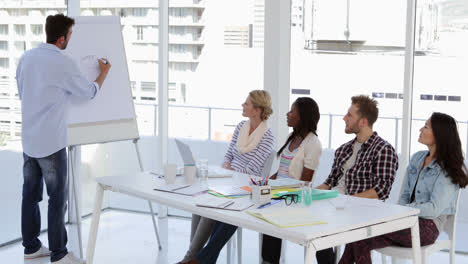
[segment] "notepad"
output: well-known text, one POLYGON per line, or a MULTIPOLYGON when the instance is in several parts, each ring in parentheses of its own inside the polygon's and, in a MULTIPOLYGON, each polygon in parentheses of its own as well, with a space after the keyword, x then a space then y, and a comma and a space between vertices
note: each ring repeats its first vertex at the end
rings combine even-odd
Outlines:
POLYGON ((313 225, 324 224, 328 223, 319 219, 315 216, 308 210, 304 208, 274 208, 277 210, 263 211, 254 210, 246 212, 249 214, 265 221, 276 226, 283 228, 304 226, 313 225))
POLYGON ((200 185, 180 184, 168 184, 164 185, 161 185, 154 188, 154 190, 161 191, 169 192, 178 194, 191 196, 208 190, 209 189, 205 186, 200 185))
POLYGON ((218 198, 210 196, 211 197, 203 197, 197 200, 195 204, 198 206, 203 207, 207 207, 212 208, 229 210, 238 211, 242 211, 254 205, 251 201, 247 199, 233 200, 229 200, 221 198, 218 198))
POLYGON ((210 186, 209 189, 210 190, 223 195, 226 196, 237 196, 247 195, 251 194, 247 191, 239 187, 233 186, 228 186, 222 185, 224 186, 210 186))
POLYGON ((272 188, 273 189, 285 188, 289 188, 300 187, 300 186, 302 182, 298 180, 290 178, 281 178, 279 179, 273 180, 269 180, 268 183, 272 188))
POLYGON ((191 185, 189 184, 165 184, 157 186, 153 189, 155 190, 169 192, 173 192, 183 188, 189 187, 191 185))
POLYGON ((200 185, 191 185, 189 186, 184 188, 178 189, 172 192, 179 194, 192 196, 203 192, 208 191, 208 187, 200 185))

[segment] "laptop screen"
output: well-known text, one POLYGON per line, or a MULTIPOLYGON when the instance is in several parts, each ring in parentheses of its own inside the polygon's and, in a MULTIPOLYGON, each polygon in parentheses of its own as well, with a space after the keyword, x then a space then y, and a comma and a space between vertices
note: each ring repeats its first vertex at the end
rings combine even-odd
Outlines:
POLYGON ((184 163, 184 165, 192 164, 195 165, 195 161, 191 150, 189 146, 181 141, 177 139, 175 139, 176 144, 180 154, 184 163))

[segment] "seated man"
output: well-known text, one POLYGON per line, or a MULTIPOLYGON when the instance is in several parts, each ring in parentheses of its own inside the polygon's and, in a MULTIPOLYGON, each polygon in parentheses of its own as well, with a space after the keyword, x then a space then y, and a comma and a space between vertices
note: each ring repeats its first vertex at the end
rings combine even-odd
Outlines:
MULTIPOLYGON (((350 134, 352 133, 356 135, 354 139, 340 146, 335 152, 335 156, 331 172, 327 179, 324 183, 317 187, 319 189, 331 189, 338 190, 341 194, 345 194, 360 197, 384 200, 388 198, 398 167, 398 158, 394 148, 390 144, 380 137, 374 132, 372 127, 378 116, 377 102, 367 96, 352 96, 352 104, 344 118, 345 124, 345 133, 350 134)), ((333 258, 334 254, 332 248, 317 252, 317 255, 319 264, 326 263, 333 263, 333 258)))

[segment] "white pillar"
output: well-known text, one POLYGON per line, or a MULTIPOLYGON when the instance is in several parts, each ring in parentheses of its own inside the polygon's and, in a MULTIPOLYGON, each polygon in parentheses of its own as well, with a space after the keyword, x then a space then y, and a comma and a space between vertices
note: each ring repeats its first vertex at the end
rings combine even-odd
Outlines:
POLYGON ((67 6, 67 16, 71 16, 69 17, 75 16, 79 16, 80 14, 80 0, 69 0, 67 6))
POLYGON ((168 145, 168 40, 169 16, 168 12, 169 0, 159 0, 159 48, 158 71, 158 99, 159 103, 158 120, 158 130, 159 134, 158 136, 160 152, 158 156, 159 157, 158 162, 159 168, 162 168, 167 161, 168 145))
MULTIPOLYGON (((413 95, 413 82, 414 68, 415 34, 416 10, 416 0, 407 0, 406 34, 405 53, 404 78, 403 116, 402 123, 402 138, 401 153, 399 161, 399 165, 401 177, 404 177, 405 168, 408 166, 410 156, 411 138, 412 113, 413 95)), ((401 178, 400 191, 401 193, 401 187, 405 179, 401 178)))
POLYGON ((290 80, 290 31, 291 5, 290 1, 271 1, 267 0, 265 3, 265 23, 264 46, 264 90, 269 91, 272 97, 273 109, 274 112, 270 120, 270 125, 277 140, 277 145, 280 146, 286 141, 288 133, 286 118, 286 114, 289 110, 290 80))

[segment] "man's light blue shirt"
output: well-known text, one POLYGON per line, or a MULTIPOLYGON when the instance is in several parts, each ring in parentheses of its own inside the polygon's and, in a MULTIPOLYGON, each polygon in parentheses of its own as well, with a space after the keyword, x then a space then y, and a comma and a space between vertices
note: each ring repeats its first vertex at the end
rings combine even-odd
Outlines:
POLYGON ((67 146, 67 128, 68 108, 72 96, 85 100, 93 99, 99 89, 98 83, 88 81, 82 74, 75 62, 69 57, 63 54, 59 48, 52 44, 42 43, 39 47, 28 51, 22 56, 17 67, 16 78, 22 110, 22 138, 23 152, 31 157, 39 158, 48 156, 67 146))

